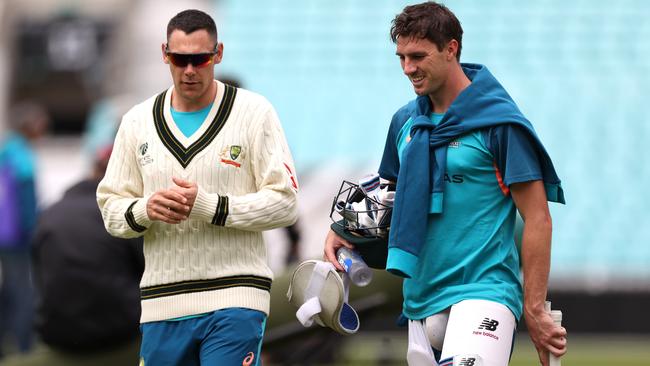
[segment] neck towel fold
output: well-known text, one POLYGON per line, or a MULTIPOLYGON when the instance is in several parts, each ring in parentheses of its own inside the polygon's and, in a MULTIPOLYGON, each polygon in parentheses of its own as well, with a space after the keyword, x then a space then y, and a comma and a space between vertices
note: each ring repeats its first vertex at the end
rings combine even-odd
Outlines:
POLYGON ((413 122, 410 134, 411 139, 405 149, 399 170, 389 240, 387 270, 399 276, 410 278, 415 270, 421 248, 424 242, 429 214, 443 214, 444 173, 446 169, 447 147, 454 139, 471 131, 503 124, 516 124, 524 128, 530 135, 539 158, 548 201, 565 203, 563 190, 550 158, 536 134, 531 123, 521 113, 513 100, 485 66, 476 64, 461 64, 464 72, 471 81, 470 85, 459 94, 445 114, 439 124, 435 125, 431 122, 432 109, 429 96, 418 96, 414 104, 414 108, 410 116, 413 122))

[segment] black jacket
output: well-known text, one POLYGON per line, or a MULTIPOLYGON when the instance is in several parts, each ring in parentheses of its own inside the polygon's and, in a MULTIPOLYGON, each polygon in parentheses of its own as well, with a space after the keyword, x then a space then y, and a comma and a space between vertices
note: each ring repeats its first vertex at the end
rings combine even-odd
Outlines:
POLYGON ((33 244, 34 280, 38 295, 36 328, 42 339, 48 345, 73 351, 87 351, 114 346, 134 339, 139 334, 140 301, 139 283, 144 267, 141 238, 126 240, 112 237, 106 232, 96 200, 97 182, 87 180, 79 183, 69 189, 61 200, 43 212, 37 226, 33 244))

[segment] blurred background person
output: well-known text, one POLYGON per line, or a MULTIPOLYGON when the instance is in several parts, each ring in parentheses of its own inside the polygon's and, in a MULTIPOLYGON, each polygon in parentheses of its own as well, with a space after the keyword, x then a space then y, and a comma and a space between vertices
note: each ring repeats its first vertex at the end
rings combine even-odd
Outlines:
POLYGON ((139 330, 140 305, 139 283, 144 267, 141 238, 123 239, 112 237, 106 232, 101 215, 96 203, 95 192, 98 184, 105 172, 113 146, 105 146, 95 154, 94 165, 90 175, 67 190, 62 199, 45 210, 40 217, 35 232, 33 243, 33 269, 36 292, 36 330, 45 346, 31 356, 9 358, 6 365, 87 365, 99 361, 115 365, 137 364, 140 343, 139 330))
POLYGON ((297 263, 301 257, 300 242, 301 236, 301 232, 299 226, 299 219, 295 223, 284 228, 286 232, 288 240, 288 245, 285 263, 289 266, 297 263))
POLYGON ((33 306, 33 295, 29 263, 30 247, 29 243, 37 217, 37 204, 35 182, 36 159, 32 144, 44 135, 49 123, 49 117, 45 109, 37 103, 25 101, 14 105, 9 114, 9 124, 11 131, 0 143, 0 264, 2 269, 0 291, 0 358, 2 354, 2 347, 5 336, 11 336, 20 352, 27 352, 31 349, 33 341, 32 330, 33 306))

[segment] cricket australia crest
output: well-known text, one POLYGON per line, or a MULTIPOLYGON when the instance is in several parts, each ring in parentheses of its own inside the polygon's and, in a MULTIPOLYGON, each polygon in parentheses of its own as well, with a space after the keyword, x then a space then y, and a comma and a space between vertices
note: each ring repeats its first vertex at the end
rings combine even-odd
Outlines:
POLYGON ((241 166, 241 162, 237 160, 241 160, 243 150, 241 145, 231 145, 224 148, 220 154, 221 159, 220 160, 221 163, 233 166, 238 168, 241 166))
POLYGON ((242 150, 241 146, 237 145, 234 145, 230 147, 230 156, 232 160, 237 160, 242 150))

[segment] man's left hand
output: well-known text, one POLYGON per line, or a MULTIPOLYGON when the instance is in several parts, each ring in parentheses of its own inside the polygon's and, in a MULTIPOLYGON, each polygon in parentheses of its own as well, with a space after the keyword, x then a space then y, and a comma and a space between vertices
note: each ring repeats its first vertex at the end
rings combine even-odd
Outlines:
POLYGON ((184 196, 187 200, 186 205, 189 206, 189 212, 191 212, 197 196, 198 192, 198 185, 194 182, 187 181, 176 177, 171 177, 175 185, 169 189, 180 194, 184 196))

